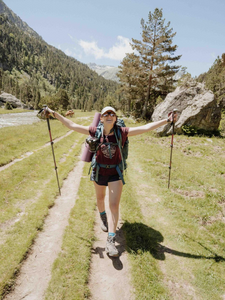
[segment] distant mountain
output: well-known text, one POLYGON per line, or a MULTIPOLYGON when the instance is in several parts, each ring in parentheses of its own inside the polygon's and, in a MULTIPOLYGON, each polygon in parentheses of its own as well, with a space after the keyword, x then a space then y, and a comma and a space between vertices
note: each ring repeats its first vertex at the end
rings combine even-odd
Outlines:
MULTIPOLYGON (((95 71, 98 75, 102 76, 106 79, 115 81, 115 82, 119 83, 119 79, 116 74, 118 73, 119 69, 118 67, 109 66, 105 65, 98 65, 95 63, 90 63, 88 64, 87 64, 90 69, 95 71)), ((184 75, 185 71, 184 70, 180 70, 175 74, 174 79, 174 80, 178 80, 184 75)))
POLYGON ((118 74, 119 68, 117 67, 102 65, 98 65, 94 63, 89 63, 88 66, 91 69, 95 71, 98 75, 102 76, 106 79, 111 80, 118 82, 119 82, 119 78, 116 75, 117 72, 118 74))
POLYGON ((0 15, 4 14, 5 15, 9 18, 8 19, 24 32, 31 36, 42 40, 42 37, 35 32, 32 28, 30 28, 26 22, 22 21, 20 17, 16 15, 13 11, 9 9, 7 5, 1 0, 0 1, 0 15))

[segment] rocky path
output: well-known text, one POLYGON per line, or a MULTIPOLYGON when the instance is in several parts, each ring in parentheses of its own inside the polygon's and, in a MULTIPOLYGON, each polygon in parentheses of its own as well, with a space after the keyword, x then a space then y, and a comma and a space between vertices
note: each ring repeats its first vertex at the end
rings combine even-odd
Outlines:
MULTIPOLYGON (((134 299, 130 282, 130 277, 128 261, 127 255, 125 251, 125 241, 122 230, 120 229, 122 225, 122 221, 120 218, 119 222, 116 235, 116 245, 121 255, 117 258, 110 258, 105 252, 105 248, 107 233, 103 232, 100 227, 100 219, 99 214, 100 213, 96 212, 96 217, 95 232, 96 240, 93 246, 89 283, 89 287, 92 294, 91 300, 103 300, 107 299, 114 300, 130 300, 134 299)), ((106 211, 108 214, 108 192, 106 195, 106 211)))
POLYGON ((31 124, 42 121, 37 117, 38 110, 34 111, 17 113, 1 114, 0 115, 0 128, 7 127, 23 125, 31 124))

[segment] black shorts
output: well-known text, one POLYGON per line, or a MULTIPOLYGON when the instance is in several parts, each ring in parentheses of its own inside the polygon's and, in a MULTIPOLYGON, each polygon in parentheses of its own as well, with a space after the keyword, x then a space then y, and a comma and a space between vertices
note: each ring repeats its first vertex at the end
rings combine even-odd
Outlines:
POLYGON ((100 174, 98 176, 98 182, 96 182, 95 177, 95 173, 96 172, 92 171, 90 178, 91 181, 95 181, 98 185, 104 186, 108 186, 109 181, 110 182, 112 182, 116 181, 121 180, 121 179, 119 175, 119 174, 114 175, 110 175, 104 176, 100 174))

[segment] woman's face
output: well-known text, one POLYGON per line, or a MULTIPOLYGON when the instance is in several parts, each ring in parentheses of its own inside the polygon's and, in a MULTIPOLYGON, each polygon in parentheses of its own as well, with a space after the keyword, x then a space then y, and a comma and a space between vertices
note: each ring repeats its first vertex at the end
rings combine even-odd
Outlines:
POLYGON ((114 124, 116 121, 116 115, 115 113, 111 111, 109 111, 105 112, 102 116, 101 114, 101 118, 100 118, 102 123, 105 124, 110 124, 114 125, 114 124))

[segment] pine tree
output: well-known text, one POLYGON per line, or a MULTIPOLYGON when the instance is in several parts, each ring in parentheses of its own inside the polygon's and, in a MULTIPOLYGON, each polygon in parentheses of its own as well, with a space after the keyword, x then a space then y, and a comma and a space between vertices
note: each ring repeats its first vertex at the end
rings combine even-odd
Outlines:
POLYGON ((158 96, 164 96, 173 89, 173 84, 174 82, 173 77, 178 70, 180 66, 169 65, 180 59, 181 56, 173 56, 177 48, 177 45, 172 45, 172 40, 176 33, 171 32, 174 30, 170 28, 170 21, 164 26, 165 20, 163 17, 162 9, 155 8, 154 13, 149 12, 148 21, 141 20, 142 34, 142 40, 132 39, 131 45, 135 54, 127 55, 122 62, 121 70, 118 74, 124 88, 128 93, 131 100, 135 94, 136 99, 135 103, 136 109, 140 108, 141 117, 146 118, 144 117, 150 118, 155 106, 158 96), (135 60, 127 66, 127 62, 132 56, 135 60), (129 81, 124 78, 125 75, 133 79, 129 81), (138 62, 139 66, 135 66, 138 62))
POLYGON ((219 104, 224 107, 225 105, 225 63, 224 65, 225 53, 224 55, 223 53, 221 58, 218 56, 214 63, 207 73, 204 73, 199 76, 198 79, 199 82, 204 82, 207 88, 211 90, 214 94, 218 104, 219 104))
POLYGON ((122 66, 119 66, 119 70, 118 74, 117 74, 120 79, 121 83, 120 92, 122 92, 124 101, 123 105, 123 109, 126 111, 131 112, 133 104, 134 103, 136 99, 141 98, 143 99, 144 95, 143 95, 141 86, 142 86, 141 82, 140 81, 141 77, 141 73, 140 66, 141 65, 139 56, 138 56, 133 53, 131 53, 126 55, 126 56, 121 63, 122 66))

